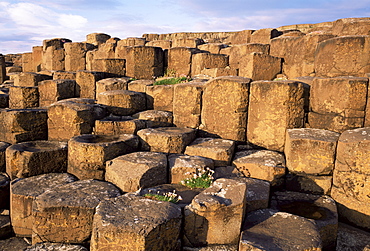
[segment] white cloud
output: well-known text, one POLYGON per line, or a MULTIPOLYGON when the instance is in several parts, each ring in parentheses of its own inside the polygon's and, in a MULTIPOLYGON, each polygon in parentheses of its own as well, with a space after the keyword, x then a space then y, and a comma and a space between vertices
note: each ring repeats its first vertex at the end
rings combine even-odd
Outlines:
POLYGON ((58 18, 58 23, 63 27, 73 29, 80 29, 84 27, 88 22, 88 20, 82 16, 69 14, 60 14, 58 18))

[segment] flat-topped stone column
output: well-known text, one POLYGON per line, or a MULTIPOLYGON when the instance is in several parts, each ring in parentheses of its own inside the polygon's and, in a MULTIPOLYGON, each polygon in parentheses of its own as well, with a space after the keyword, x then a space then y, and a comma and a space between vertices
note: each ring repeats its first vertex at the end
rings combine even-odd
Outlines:
POLYGON ((141 146, 142 150, 155 152, 174 153, 183 153, 186 146, 190 144, 196 137, 196 130, 189 128, 167 127, 162 127, 160 128, 150 128, 141 130, 137 132, 137 133, 141 140, 141 146))
POLYGON ((108 162, 106 166, 105 180, 114 184, 125 192, 135 192, 141 188, 145 188, 167 183, 168 183, 168 170, 167 157, 165 153, 145 152, 136 152, 120 156, 108 162))
POLYGON ((12 180, 16 178, 24 178, 42 174, 55 172, 55 173, 67 171, 67 145, 65 142, 53 141, 31 141, 27 142, 24 142, 12 145, 6 149, 6 169, 8 174, 12 180))
POLYGON ((75 91, 76 85, 76 81, 71 79, 57 79, 55 80, 47 80, 40 82, 38 86, 39 94, 39 106, 41 107, 45 107, 50 105, 60 100, 65 99, 72 98, 76 97, 75 91))
POLYGON ((370 198, 370 181, 369 177, 370 167, 370 128, 368 127, 344 131, 339 138, 337 149, 335 166, 333 176, 333 184, 331 192, 332 198, 337 202, 338 208, 339 216, 342 221, 346 221, 368 230, 370 229, 370 212, 369 208, 370 198))
POLYGON ((95 121, 94 133, 96 134, 103 135, 109 135, 132 134, 137 134, 137 131, 147 128, 147 124, 146 121, 139 119, 134 119, 133 117, 129 116, 110 116, 105 118, 98 120, 95 121))
POLYGON ((93 218, 97 206, 103 200, 119 196, 121 192, 114 185, 108 182, 93 180, 82 180, 63 185, 47 191, 35 198, 33 205, 32 214, 34 218, 32 233, 32 243, 35 244, 41 242, 52 242, 75 243, 75 244, 84 243, 90 240, 92 230, 93 218))
POLYGON ((235 147, 235 142, 231 140, 212 138, 197 138, 186 147, 185 154, 193 156, 200 156, 212 159, 214 160, 214 166, 225 166, 230 165, 231 160, 234 153, 235 147))
POLYGON ((107 106, 108 111, 115 115, 122 116, 132 115, 133 114, 142 111, 146 109, 146 99, 143 93, 126 90, 113 90, 109 91, 102 92, 97 94, 97 102, 107 106))
POLYGON ((124 195, 118 197, 103 201, 98 206, 94 219, 91 246, 91 251, 104 250, 154 250, 172 251, 179 249, 179 240, 181 229, 182 216, 180 207, 170 202, 158 201, 133 195, 124 195))
POLYGON ((71 138, 68 142, 68 172, 75 175, 80 179, 95 179, 104 180, 106 162, 119 156, 136 151, 138 148, 139 141, 137 136, 131 134, 113 135, 101 135, 85 134, 71 138))
POLYGON ((262 150, 247 150, 247 151, 236 152, 233 162, 233 165, 241 172, 247 177, 255 178, 264 180, 270 182, 271 186, 275 187, 281 187, 284 183, 284 178, 286 170, 285 161, 284 155, 274 151, 262 150))
POLYGON ((234 244, 238 242, 245 211, 246 197, 247 188, 246 183, 231 179, 226 179, 222 178, 213 182, 212 186, 195 196, 190 205, 186 206, 184 210, 185 217, 184 222, 184 244, 189 247, 196 246, 194 247, 210 244, 234 244))
POLYGON ((14 109, 23 109, 30 108, 39 107, 39 94, 38 87, 32 87, 14 86, 10 86, 9 89, 9 108, 14 109))
POLYGON ((247 214, 243 227, 243 231, 240 238, 239 247, 238 251, 245 251, 254 250, 258 251, 269 250, 315 250, 319 251, 322 250, 322 245, 320 235, 316 225, 312 220, 288 213, 268 208, 254 211, 247 214))
POLYGON ((67 141, 74 136, 92 133, 95 122, 95 120, 104 118, 106 115, 106 109, 102 106, 95 103, 95 100, 91 99, 72 98, 70 99, 61 100, 49 106, 47 111, 48 117, 48 134, 49 140, 58 140, 67 141))
POLYGON ((132 117, 143 120, 145 120, 146 123, 148 128, 152 128, 163 127, 173 126, 173 113, 168 111, 152 110, 147 110, 132 115, 132 117))
POLYGON ((15 144, 20 142, 36 140, 47 140, 47 131, 48 133, 47 118, 48 118, 46 109, 0 109, 0 121, 3 121, 0 124, 0 140, 8 143, 15 144))
POLYGON ((35 198, 47 190, 53 189, 59 186, 73 182, 77 180, 75 176, 65 173, 51 173, 31 177, 27 178, 14 180, 11 184, 11 209, 10 213, 12 224, 13 230, 16 235, 20 237, 31 237, 32 233, 33 218, 32 215, 32 208, 33 202, 35 198))

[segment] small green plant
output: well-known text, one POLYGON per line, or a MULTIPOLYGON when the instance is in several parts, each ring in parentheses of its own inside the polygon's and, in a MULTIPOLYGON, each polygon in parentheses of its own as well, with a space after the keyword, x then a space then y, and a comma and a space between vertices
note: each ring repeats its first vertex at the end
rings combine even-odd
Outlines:
MULTIPOLYGON (((193 173, 193 177, 182 180, 181 183, 182 184, 190 188, 206 188, 210 187, 214 179, 213 177, 214 171, 207 167, 206 169, 196 169, 196 171, 197 172, 193 173)), ((186 174, 190 174, 192 173, 188 173, 186 174)))
POLYGON ((168 78, 157 81, 152 85, 172 85, 185 82, 189 82, 191 79, 187 77, 174 77, 172 78, 168 78))
POLYGON ((174 203, 178 203, 181 199, 182 200, 181 196, 177 195, 175 191, 175 190, 172 192, 168 192, 163 194, 163 195, 159 193, 159 191, 158 190, 157 194, 149 193, 143 195, 144 197, 149 198, 155 200, 162 201, 166 201, 174 203))

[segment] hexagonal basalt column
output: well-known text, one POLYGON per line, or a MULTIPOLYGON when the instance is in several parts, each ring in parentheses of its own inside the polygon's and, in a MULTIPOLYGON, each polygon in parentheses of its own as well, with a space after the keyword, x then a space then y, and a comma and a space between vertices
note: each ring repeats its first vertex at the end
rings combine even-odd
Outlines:
POLYGON ((161 128, 150 128, 141 130, 137 133, 141 140, 143 150, 155 152, 176 153, 182 153, 185 149, 185 147, 191 143, 195 138, 196 134, 196 130, 189 128, 167 127, 163 127, 161 128))
POLYGON ((67 172, 67 145, 65 142, 53 141, 30 141, 16 144, 11 146, 6 149, 6 170, 11 179, 28 177, 47 173, 58 172, 67 172))
POLYGON ((137 136, 129 134, 115 135, 111 136, 107 135, 101 135, 83 134, 85 135, 76 136, 71 139, 68 144, 68 172, 74 174, 80 179, 97 179, 104 180, 105 166, 106 162, 118 156, 133 152, 137 150, 139 142, 137 136))
POLYGON ((93 217, 97 206, 103 200, 119 196, 120 192, 114 185, 108 182, 93 180, 83 180, 74 182, 46 191, 35 199, 33 205, 32 214, 34 218, 34 222, 32 232, 32 243, 46 242, 83 243, 89 241, 92 230, 93 217))
POLYGON ((91 242, 91 251, 102 250, 169 250, 167 251, 177 250, 179 242, 178 243, 181 227, 181 220, 182 216, 180 207, 170 202, 157 201, 137 196, 125 195, 101 202, 94 217, 93 230, 91 242))
POLYGON ((33 202, 35 198, 47 190, 53 189, 59 186, 64 185, 77 180, 77 178, 70 174, 64 173, 53 173, 49 174, 45 174, 31 177, 23 179, 19 179, 15 180, 11 183, 11 218, 13 230, 16 235, 20 237, 31 237, 32 233, 33 218, 32 215, 32 208, 33 202))

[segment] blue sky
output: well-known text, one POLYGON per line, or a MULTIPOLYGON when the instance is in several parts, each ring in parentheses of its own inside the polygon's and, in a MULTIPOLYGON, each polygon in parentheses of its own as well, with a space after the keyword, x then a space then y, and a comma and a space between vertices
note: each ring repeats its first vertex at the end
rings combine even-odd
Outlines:
POLYGON ((42 40, 59 37, 68 38, 75 42, 80 42, 85 40, 87 33, 102 32, 122 39, 128 37, 139 37, 144 33, 160 33, 214 31, 235 31, 247 29, 276 28, 283 25, 324 22, 349 17, 370 17, 370 0, 345 1, 341 0, 260 0, 256 1, 228 0, 140 0, 64 0, 4 1, 0 0, 0 53, 4 54, 13 53, 21 53, 31 51, 33 46, 42 45, 42 40))

